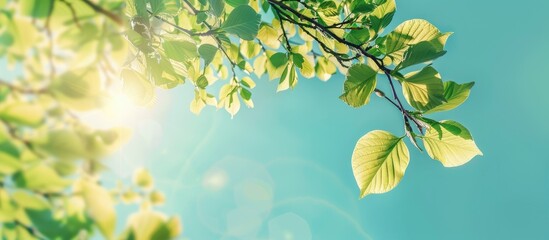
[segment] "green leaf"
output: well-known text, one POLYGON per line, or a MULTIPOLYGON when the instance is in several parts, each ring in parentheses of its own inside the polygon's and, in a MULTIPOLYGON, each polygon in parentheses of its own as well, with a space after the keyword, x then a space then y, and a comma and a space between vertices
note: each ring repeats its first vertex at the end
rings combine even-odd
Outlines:
POLYGON ((240 88, 240 93, 241 97, 245 100, 249 100, 251 99, 252 93, 248 90, 245 88, 240 88))
POLYGON ((326 57, 317 57, 317 61, 314 67, 315 69, 315 73, 317 77, 318 78, 323 81, 325 81, 329 80, 332 75, 336 73, 337 69, 335 65, 331 60, 326 57))
POLYGON ((14 200, 18 205, 18 206, 22 207, 26 209, 39 210, 43 210, 51 208, 51 204, 43 197, 39 195, 26 191, 21 190, 17 190, 12 193, 12 196, 14 200))
POLYGON ((370 33, 369 29, 365 28, 363 29, 354 29, 348 32, 345 37, 346 40, 354 44, 361 45, 367 43, 370 38, 370 33))
POLYGON ((277 52, 270 57, 269 60, 274 67, 277 68, 278 68, 288 63, 288 58, 286 54, 285 53, 277 52))
POLYGON ((446 167, 454 167, 462 165, 470 161, 474 157, 478 155, 482 156, 483 155, 476 145, 469 131, 464 126, 454 121, 446 120, 439 123, 439 126, 433 126, 427 130, 426 134, 422 137, 425 148, 430 157, 439 161, 446 167))
POLYGON ((168 14, 166 15, 172 16, 176 15, 179 11, 181 7, 181 4, 179 0, 149 0, 150 6, 151 6, 151 10, 153 15, 164 14, 168 14))
POLYGON ((324 1, 318 6, 317 11, 322 13, 326 16, 335 16, 339 14, 336 3, 332 1, 324 1))
POLYGON ((355 179, 360 189, 360 197, 362 198, 369 194, 384 193, 389 191, 398 185, 404 174, 409 162, 409 152, 402 138, 397 137, 386 131, 377 130, 368 133, 360 138, 355 147, 352 157, 352 166, 355 179))
POLYGON ((243 77, 241 81, 241 84, 251 89, 255 88, 256 85, 254 81, 249 77, 243 77))
POLYGON ((180 41, 172 40, 170 41, 163 41, 162 45, 167 56, 167 57, 176 61, 183 62, 194 59, 199 57, 196 44, 192 43, 188 41, 180 41))
POLYGON ((40 164, 29 168, 17 173, 13 177, 16 187, 26 188, 34 191, 48 193, 54 193, 63 191, 71 182, 60 177, 57 172, 50 167, 44 164, 40 164))
POLYGON ((247 5, 249 2, 249 0, 225 0, 225 2, 229 5, 233 7, 236 7, 242 5, 247 5))
POLYGON ((197 79, 196 84, 196 86, 200 88, 204 89, 208 86, 208 82, 207 78, 203 75, 202 75, 197 79))
POLYGON ((362 0, 354 0, 356 1, 351 1, 350 8, 350 9, 352 13, 368 13, 374 10, 376 6, 368 1, 362 0))
POLYGON ((169 227, 166 222, 164 216, 160 213, 148 210, 144 210, 133 214, 130 216, 128 221, 130 229, 134 238, 131 238, 136 240, 157 239, 169 239, 172 234, 169 227))
POLYGON ((112 239, 116 225, 116 214, 113 202, 110 194, 107 190, 100 186, 95 183, 88 181, 84 180, 80 180, 80 185, 82 192, 82 196, 86 205, 87 212, 90 217, 94 221, 104 237, 108 239, 112 239))
POLYGON ((25 1, 21 1, 20 8, 21 6, 21 13, 28 16, 35 18, 44 18, 50 15, 51 11, 53 8, 53 0, 23 0, 25 1))
POLYGON ((347 73, 347 77, 344 83, 344 92, 339 98, 349 105, 353 107, 360 107, 368 103, 371 95, 374 90, 376 86, 376 80, 377 72, 370 67, 366 64, 359 63, 354 65, 350 67, 347 73))
POLYGON ((14 102, 0 109, 0 119, 17 124, 25 125, 35 127, 39 126, 44 120, 45 116, 45 111, 43 107, 36 103, 14 102))
POLYGON ((450 34, 442 34, 439 38, 428 41, 423 41, 411 46, 404 54, 404 58, 400 64, 394 70, 402 69, 414 65, 427 62, 432 61, 442 56, 447 52, 443 50, 446 41, 450 34))
POLYGON ((215 57, 216 53, 217 53, 218 49, 216 46, 209 44, 203 44, 198 48, 198 52, 200 55, 204 60, 204 66, 208 66, 212 61, 215 57))
POLYGON ((223 0, 208 0, 208 1, 210 5, 210 10, 216 17, 220 17, 224 11, 225 1, 223 0))
POLYGON ((295 65, 291 64, 288 64, 284 70, 280 78, 279 83, 277 87, 277 92, 283 91, 288 89, 291 88, 293 89, 296 85, 298 81, 297 75, 296 72, 295 65))
POLYGON ((470 93, 471 88, 474 86, 474 82, 472 82, 461 84, 456 83, 452 81, 444 82, 444 97, 447 102, 437 106, 425 112, 426 113, 431 113, 450 110, 455 108, 465 102, 468 97, 470 93))
POLYGON ((17 208, 16 204, 10 199, 9 194, 4 188, 0 188, 0 222, 8 222, 12 221, 16 218, 17 208))
POLYGON ((244 40, 252 41, 257 35, 259 29, 259 25, 261 20, 261 15, 257 14, 254 9, 247 5, 240 5, 233 10, 229 15, 226 20, 222 25, 220 29, 228 33, 236 35, 244 40))
POLYGON ((409 73, 401 80, 403 93, 408 103, 413 107, 421 111, 426 111, 444 103, 445 101, 443 84, 439 74, 435 69, 430 66, 428 66, 419 71, 409 73))
POLYGON ((302 55, 298 53, 291 53, 292 61, 296 67, 300 68, 300 70, 303 66, 304 60, 305 62, 303 55, 302 55))
POLYGON ((409 46, 414 45, 420 42, 429 41, 440 38, 443 35, 437 28, 427 21, 422 19, 412 19, 404 22, 395 28, 395 30, 388 34, 385 38, 383 43, 384 53, 388 55, 393 61, 398 63, 402 60, 405 50, 409 48, 409 46))
POLYGON ((396 9, 396 5, 395 0, 386 0, 384 3, 376 7, 370 15, 371 27, 376 33, 378 33, 382 32, 385 27, 390 23, 395 13, 396 9))
POLYGON ((8 153, 3 151, 0 148, 0 176, 4 175, 8 175, 12 174, 17 171, 21 168, 21 162, 14 156, 8 153))

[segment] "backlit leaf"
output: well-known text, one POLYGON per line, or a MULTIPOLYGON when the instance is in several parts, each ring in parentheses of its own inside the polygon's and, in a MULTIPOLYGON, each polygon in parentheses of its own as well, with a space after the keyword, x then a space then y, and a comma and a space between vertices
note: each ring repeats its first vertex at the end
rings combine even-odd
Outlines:
POLYGON ((376 80, 377 72, 370 67, 366 64, 356 64, 349 68, 346 79, 344 83, 344 92, 339 98, 349 105, 353 107, 360 107, 368 103, 371 95, 374 90, 376 86, 376 80))
POLYGON ((427 130, 426 135, 422 137, 425 148, 430 157, 439 161, 446 167, 454 167, 462 165, 470 161, 474 157, 478 155, 482 156, 483 155, 476 145, 469 131, 462 125, 454 121, 446 120, 438 124, 438 126, 432 126, 427 130))
POLYGON ((424 68, 420 71, 409 73, 401 80, 402 84, 403 93, 406 99, 411 106, 421 111, 426 111, 444 103, 445 102, 444 93, 444 87, 439 74, 434 68, 429 66, 424 68))
POLYGON ((355 179, 360 189, 360 197, 362 198, 369 194, 384 193, 389 191, 398 185, 404 174, 409 162, 409 152, 402 138, 397 137, 388 132, 378 130, 367 133, 357 143, 354 150, 352 158, 352 166, 355 179))
POLYGON ((229 15, 226 20, 221 27, 221 30, 236 35, 242 39, 250 41, 254 39, 258 33, 261 16, 256 13, 254 9, 247 5, 240 5, 233 10, 229 15))

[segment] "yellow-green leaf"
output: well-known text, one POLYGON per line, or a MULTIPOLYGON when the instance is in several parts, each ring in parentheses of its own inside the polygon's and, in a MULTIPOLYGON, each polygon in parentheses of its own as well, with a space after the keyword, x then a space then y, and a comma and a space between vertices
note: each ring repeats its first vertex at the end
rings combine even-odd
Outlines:
POLYGON ((431 158, 438 160, 446 167, 454 167, 462 165, 468 162, 477 155, 483 155, 476 145, 469 131, 462 125, 454 121, 448 120, 440 122, 439 124, 431 124, 431 126, 422 138, 427 152, 431 158))
POLYGON ((15 174, 13 178, 14 182, 17 187, 25 188, 36 191, 40 192, 49 193, 61 192, 70 184, 69 180, 61 178, 57 172, 52 168, 44 164, 40 164, 31 167, 15 174))
POLYGON ((370 67, 366 64, 355 64, 349 68, 346 79, 344 83, 344 93, 340 97, 344 102, 353 107, 359 107, 364 105, 368 103, 371 95, 376 86, 376 80, 377 72, 370 67))
POLYGON ((116 214, 111 196, 111 194, 107 190, 93 182, 85 180, 81 180, 80 185, 82 193, 88 214, 95 223, 105 238, 112 239, 116 225, 116 214))
POLYGON ((148 210, 144 210, 130 216, 129 221, 129 226, 133 234, 135 240, 163 239, 169 239, 171 234, 170 230, 166 224, 165 217, 160 213, 148 210))
POLYGON ((429 41, 440 37, 441 33, 437 28, 427 21, 422 19, 412 19, 402 23, 398 26, 390 33, 386 36, 384 44, 384 53, 391 57, 394 62, 398 62, 402 61, 403 55, 406 49, 411 45, 413 45, 423 41, 429 41))
POLYGON ((144 168, 140 168, 136 169, 133 175, 133 183, 138 186, 147 189, 149 189, 153 187, 154 183, 153 179, 150 173, 144 168))
POLYGON ((33 193, 26 191, 21 190, 17 190, 12 193, 12 196, 14 200, 18 205, 19 206, 28 209, 38 210, 42 210, 51 208, 51 204, 43 197, 34 193, 33 193))
POLYGON ((364 197, 369 194, 384 193, 389 191, 396 187, 402 178, 409 163, 409 152, 402 138, 397 137, 388 132, 377 130, 368 133, 358 140, 352 156, 352 166, 355 179, 360 189, 360 198, 364 197))
POLYGON ((466 101, 470 93, 471 88, 474 86, 474 82, 472 82, 461 84, 456 83, 451 81, 444 82, 444 97, 447 102, 425 112, 426 113, 431 113, 450 110, 455 108, 462 104, 462 103, 466 101))
POLYGON ((0 119, 17 124, 25 125, 30 126, 37 126, 41 124, 44 120, 45 115, 45 111, 43 107, 38 104, 34 103, 18 102, 14 102, 0 109, 0 119))
POLYGON ((444 103, 445 102, 444 93, 444 87, 439 74, 434 68, 428 66, 419 71, 409 73, 401 80, 403 93, 408 103, 413 107, 421 111, 426 111, 444 103))
POLYGON ((21 164, 19 160, 14 156, 10 154, 7 152, 5 152, 0 149, 0 175, 7 175, 12 174, 21 168, 21 164))

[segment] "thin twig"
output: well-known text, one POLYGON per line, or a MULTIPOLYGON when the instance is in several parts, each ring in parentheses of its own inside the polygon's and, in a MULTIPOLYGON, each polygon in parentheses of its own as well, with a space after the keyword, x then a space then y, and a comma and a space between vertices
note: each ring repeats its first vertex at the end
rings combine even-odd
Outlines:
POLYGON ((59 0, 62 2, 68 7, 71 12, 72 17, 74 22, 77 27, 77 28, 81 29, 82 28, 79 21, 75 10, 71 3, 70 3, 65 0, 59 0))
POLYGON ((89 0, 82 0, 83 2, 95 11, 99 13, 104 15, 119 25, 123 25, 123 19, 118 15, 105 9, 93 2, 89 0))

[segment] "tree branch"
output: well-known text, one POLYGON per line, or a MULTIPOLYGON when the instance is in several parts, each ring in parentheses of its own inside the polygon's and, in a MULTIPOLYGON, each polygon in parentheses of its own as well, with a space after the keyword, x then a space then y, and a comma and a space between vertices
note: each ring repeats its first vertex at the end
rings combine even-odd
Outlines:
MULTIPOLYGON (((352 43, 339 36, 330 30, 331 26, 325 26, 316 20, 301 13, 297 10, 285 4, 281 1, 272 0, 268 0, 273 9, 283 15, 286 15, 285 20, 296 24, 310 36, 314 38, 321 46, 322 48, 326 50, 326 48, 321 41, 306 30, 305 27, 315 28, 331 38, 354 49, 364 56, 372 60, 377 66, 386 76, 389 82, 393 96, 396 101, 396 105, 393 101, 391 101, 401 112, 403 116, 405 124, 406 124, 410 118, 416 125, 420 132, 423 132, 422 125, 412 116, 409 113, 404 107, 399 98, 396 91, 391 74, 392 70, 386 67, 381 59, 380 59, 367 52, 371 47, 366 47, 364 48, 360 45, 352 43), (303 21, 304 20, 312 25, 302 23, 292 19, 286 13, 279 11, 282 9, 291 13, 299 19, 303 21)), ((336 52, 330 49, 326 52, 333 54, 336 52)), ((336 53, 334 56, 341 62, 336 53)), ((303 4, 300 0, 296 2, 303 4)))
POLYGON ((20 87, 7 82, 7 81, 0 79, 0 86, 2 86, 6 87, 12 91, 18 92, 24 94, 44 94, 48 93, 48 89, 47 88, 35 89, 29 89, 20 87))
POLYGON ((99 13, 104 15, 119 25, 123 25, 123 19, 118 15, 105 9, 93 2, 89 0, 82 0, 83 2, 95 11, 99 13))

